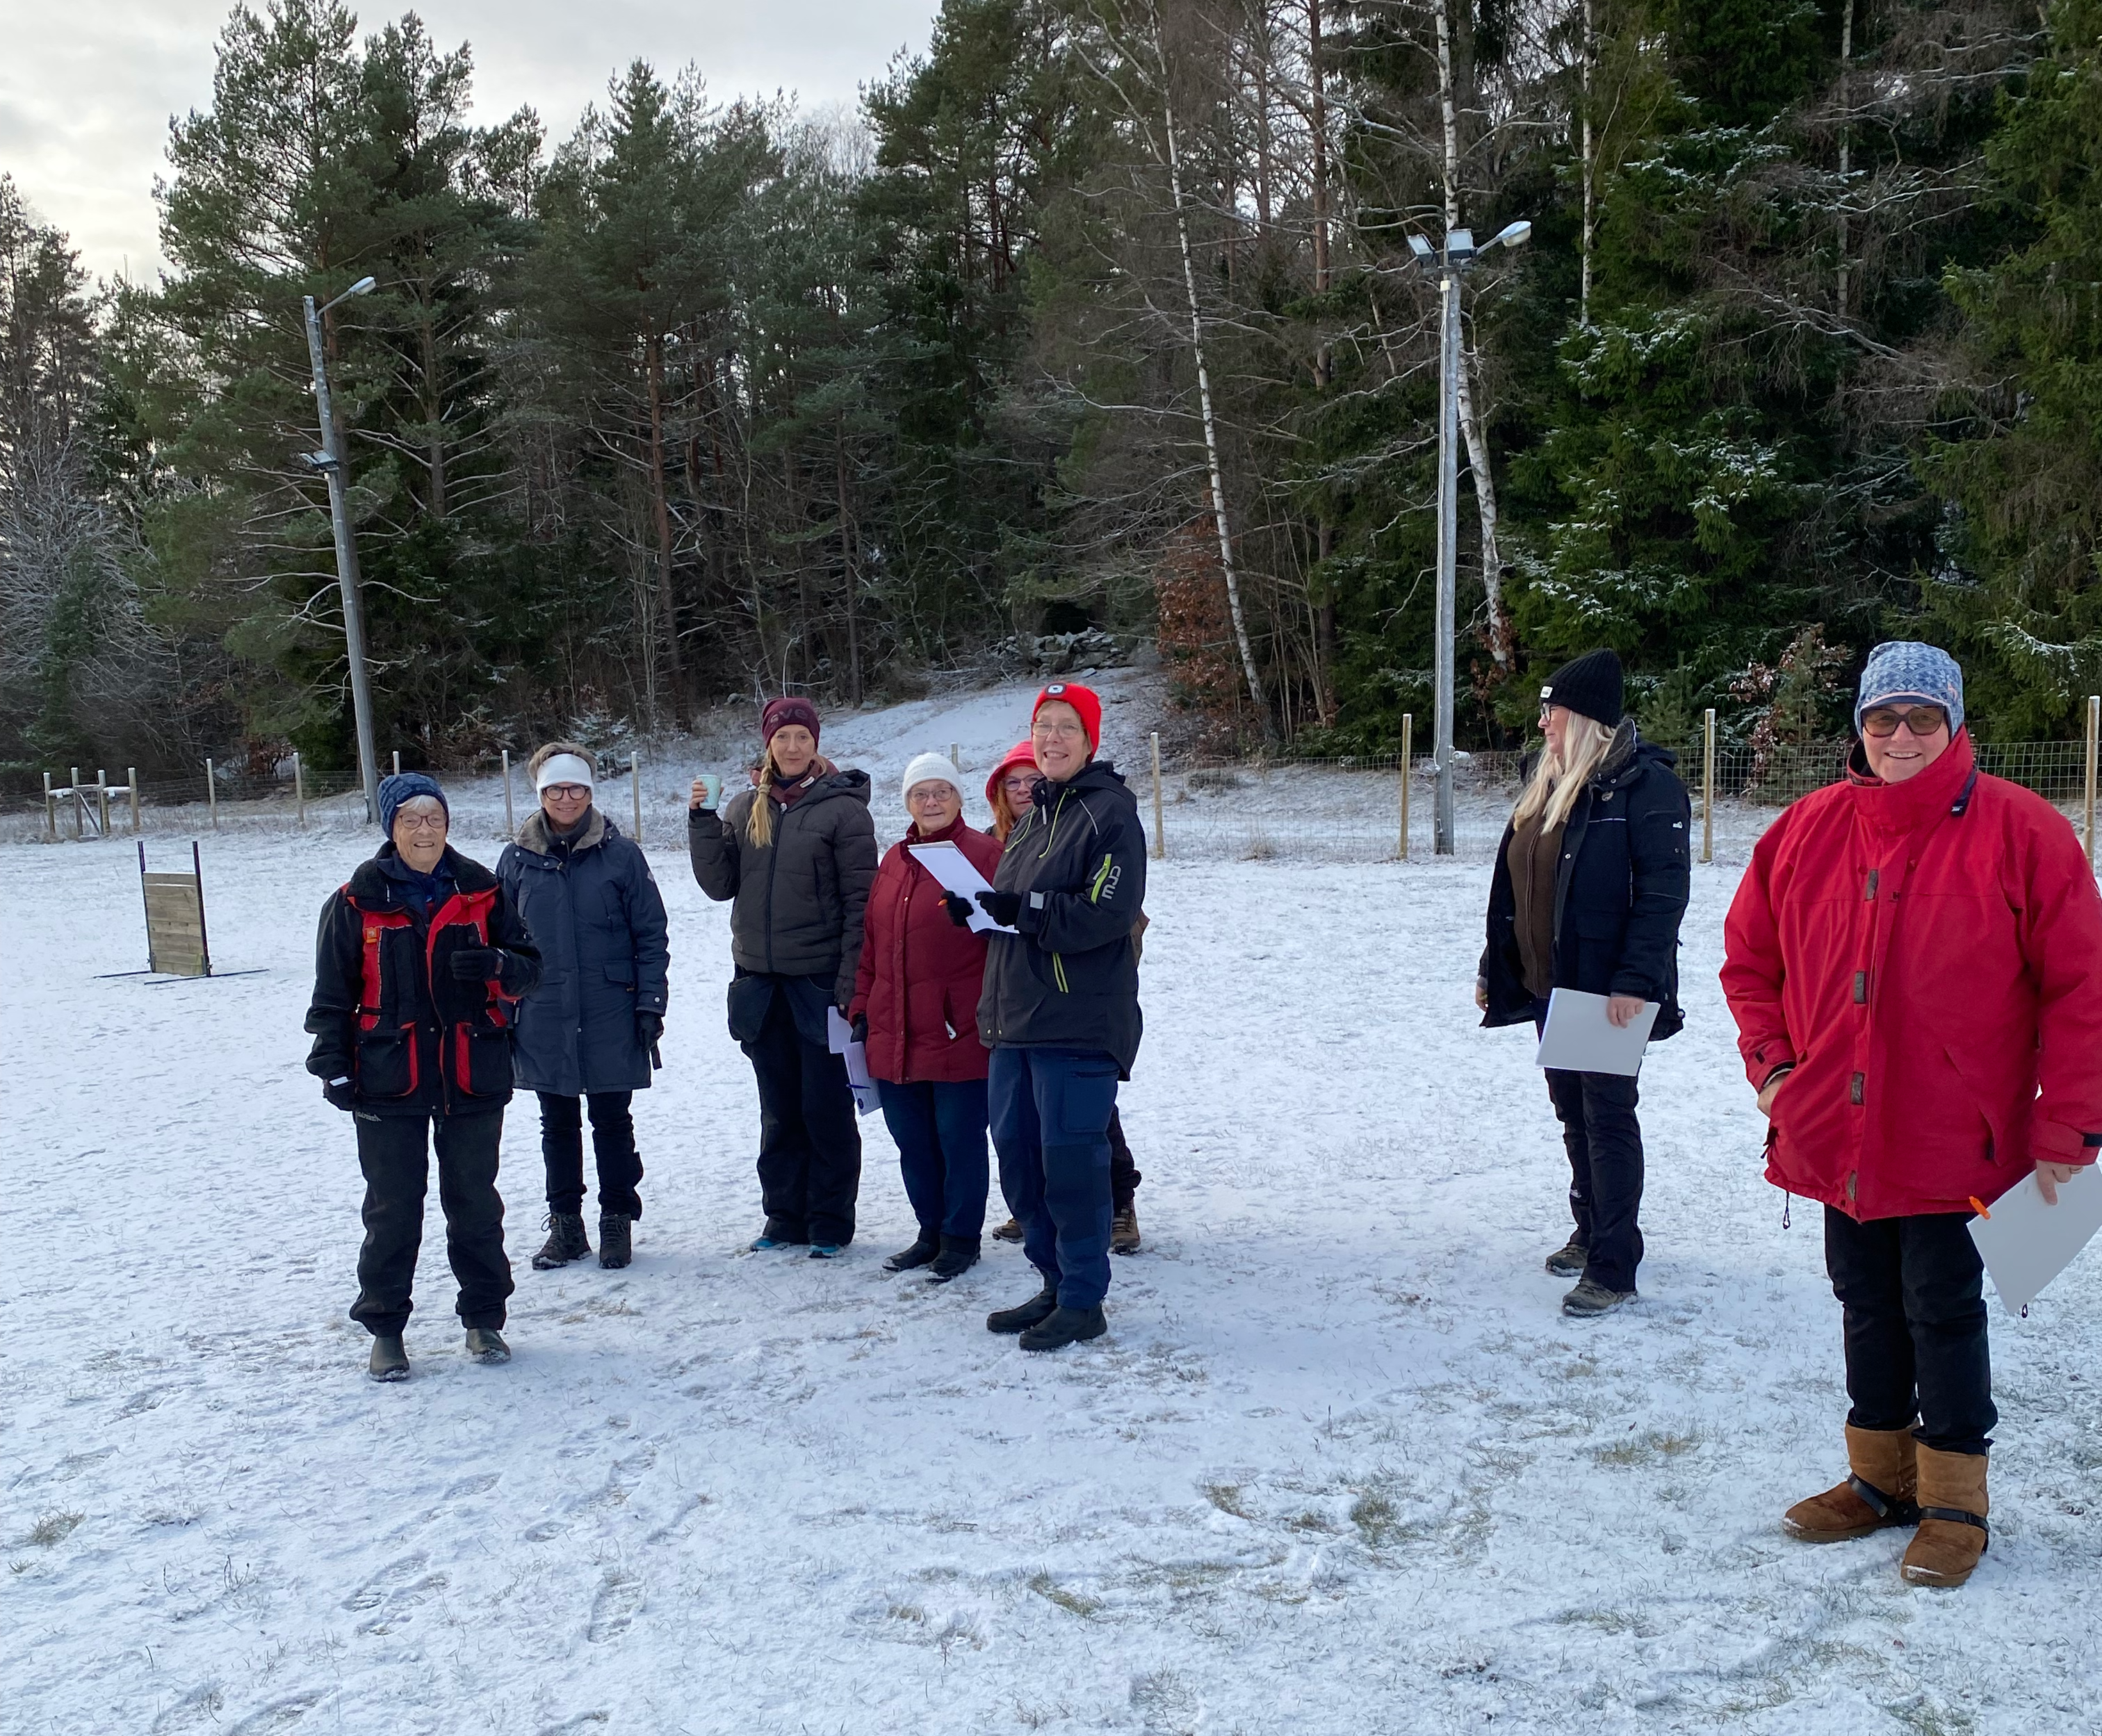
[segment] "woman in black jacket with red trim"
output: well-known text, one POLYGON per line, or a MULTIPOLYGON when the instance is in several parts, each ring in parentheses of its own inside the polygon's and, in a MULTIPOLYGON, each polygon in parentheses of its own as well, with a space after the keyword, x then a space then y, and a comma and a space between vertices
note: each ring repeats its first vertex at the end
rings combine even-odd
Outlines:
POLYGON ((483 1363, 509 1360, 500 1331, 513 1283, 503 1241, 503 1205, 495 1187, 503 1106, 512 1093, 512 1011, 539 978, 539 957, 508 898, 490 870, 449 847, 449 808, 435 780, 410 773, 388 777, 379 786, 380 817, 389 839, 325 905, 319 923, 315 990, 304 1026, 315 1038, 307 1069, 323 1080, 326 1100, 353 1114, 366 1185, 357 1299, 350 1313, 375 1338, 369 1371, 375 1380, 406 1380, 410 1371, 402 1343, 422 1230, 430 1146, 435 1145, 450 1257, 468 1354, 483 1363))

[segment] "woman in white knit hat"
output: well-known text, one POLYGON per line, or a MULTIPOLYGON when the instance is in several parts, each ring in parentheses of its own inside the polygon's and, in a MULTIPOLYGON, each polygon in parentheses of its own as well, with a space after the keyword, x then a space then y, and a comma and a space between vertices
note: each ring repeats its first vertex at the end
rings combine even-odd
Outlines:
POLYGON ((871 890, 850 1017, 865 1042, 870 1072, 878 1083, 885 1121, 899 1149, 904 1184, 920 1227, 916 1241, 885 1262, 892 1273, 929 1267, 935 1282, 945 1282, 967 1270, 978 1259, 989 1183, 987 1077, 990 1055, 978 1038, 977 1013, 987 946, 985 937, 968 928, 972 906, 947 894, 907 847, 912 844, 953 843, 989 881, 1001 854, 996 840, 964 823, 956 768, 947 757, 928 752, 914 758, 904 773, 901 792, 912 824, 883 859, 871 890))

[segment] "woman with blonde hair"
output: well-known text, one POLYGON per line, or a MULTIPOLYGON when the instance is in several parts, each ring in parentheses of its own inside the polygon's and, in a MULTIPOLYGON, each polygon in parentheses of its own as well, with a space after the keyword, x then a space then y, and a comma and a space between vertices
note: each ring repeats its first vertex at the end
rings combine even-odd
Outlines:
MULTIPOLYGON (((1673 1036, 1684 1024, 1676 999, 1678 932, 1688 898, 1690 803, 1670 752, 1642 741, 1623 713, 1623 671, 1616 653, 1601 649, 1564 664, 1542 689, 1540 726, 1545 740, 1498 850, 1475 997, 1486 1028, 1545 1021, 1550 992, 1556 987, 1608 996, 1608 1017, 1624 1027, 1650 1002, 1661 1003, 1651 1040, 1673 1036)), ((1643 1243, 1638 1221, 1644 1172, 1634 1077, 1548 1070, 1545 1078, 1571 1166, 1570 1205, 1575 1227, 1566 1245, 1547 1257, 1548 1271, 1580 1280, 1563 1300, 1563 1313, 1581 1318, 1607 1313, 1634 1299, 1643 1243)))
POLYGON ((845 1013, 854 999, 867 901, 878 862, 865 773, 836 770, 818 752, 820 718, 809 700, 792 696, 771 701, 763 711, 761 779, 717 811, 721 782, 709 776, 694 780, 689 813, 689 855, 696 881, 710 899, 730 902, 734 978, 729 990, 729 1028, 754 1065, 762 1113, 758 1168, 766 1220, 754 1251, 807 1246, 811 1258, 836 1257, 854 1236, 862 1153, 854 1105, 842 1056, 830 1052, 827 1012, 845 1013))

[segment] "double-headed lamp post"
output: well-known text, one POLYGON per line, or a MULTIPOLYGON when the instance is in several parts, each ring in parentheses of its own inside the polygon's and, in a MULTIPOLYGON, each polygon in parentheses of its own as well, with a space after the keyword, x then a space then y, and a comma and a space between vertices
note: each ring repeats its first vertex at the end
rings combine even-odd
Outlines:
POLYGON ((1500 246, 1517 246, 1529 239, 1530 222, 1512 223, 1478 248, 1469 229, 1449 229, 1442 251, 1413 233, 1408 241, 1420 268, 1439 277, 1441 297, 1441 379, 1439 432, 1438 570, 1435 658, 1435 754, 1438 782, 1435 817, 1435 854, 1450 855, 1454 852, 1453 760, 1459 418, 1461 316, 1460 291, 1462 276, 1483 255, 1500 246))
POLYGON ((325 368, 322 316, 349 298, 367 294, 376 287, 376 279, 368 275, 319 308, 312 295, 304 298, 304 316, 322 450, 303 456, 308 467, 325 475, 328 489, 344 617, 361 775, 370 820, 378 818, 378 765, 356 551, 346 509, 347 472, 325 368))

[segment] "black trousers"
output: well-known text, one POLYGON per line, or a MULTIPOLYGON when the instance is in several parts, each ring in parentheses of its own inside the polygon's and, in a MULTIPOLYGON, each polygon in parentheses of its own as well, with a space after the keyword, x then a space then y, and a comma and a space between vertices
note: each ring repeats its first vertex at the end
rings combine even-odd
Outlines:
POLYGON ((584 1195, 582 1127, 583 1109, 588 1101, 596 1171, 601 1214, 641 1217, 641 1203, 636 1189, 645 1171, 636 1146, 630 1092, 588 1093, 586 1099, 538 1092, 542 1121, 542 1145, 547 1183, 547 1199, 550 1212, 580 1214, 584 1195))
MULTIPOLYGON (((1576 1241, 1587 1251, 1585 1277, 1616 1292, 1634 1291, 1644 1246, 1638 1220, 1644 1179, 1644 1157, 1638 1114, 1638 1081, 1631 1076, 1545 1070, 1550 1100, 1562 1131, 1571 1172, 1569 1199, 1576 1241)), ((1547 1003, 1535 1002, 1536 1025, 1544 1025, 1547 1003)))
POLYGON ((1850 1424, 1863 1429, 1890 1430, 1911 1427, 1921 1444, 1945 1452, 1985 1455, 1998 1415, 1992 1400, 1986 1307, 1982 1298, 1982 1264, 1962 1214, 1927 1214, 1860 1222, 1829 1206, 1825 1212, 1827 1270, 1843 1310, 1850 1424))
POLYGON ((503 1114, 500 1109, 450 1116, 354 1114, 360 1160, 366 1185, 362 1215, 366 1233, 358 1259, 359 1294, 350 1315, 376 1335, 401 1333, 412 1310, 411 1293, 422 1235, 431 1144, 435 1145, 449 1260, 459 1289, 456 1309, 463 1326, 501 1328, 506 1319, 505 1301, 515 1288, 503 1238, 503 1204, 496 1187, 503 1114))
POLYGON ((786 990, 774 993, 758 1038, 742 1044, 754 1068, 761 1106, 761 1139, 757 1168, 769 1233, 785 1241, 845 1245, 854 1238, 862 1154, 854 1103, 843 1058, 801 1036, 786 990))
POLYGON ((1106 1132, 1111 1150, 1111 1180, 1113 1210, 1120 1212, 1135 1205, 1135 1193, 1142 1179, 1121 1126, 1120 1112, 1113 1107, 1106 1132))

